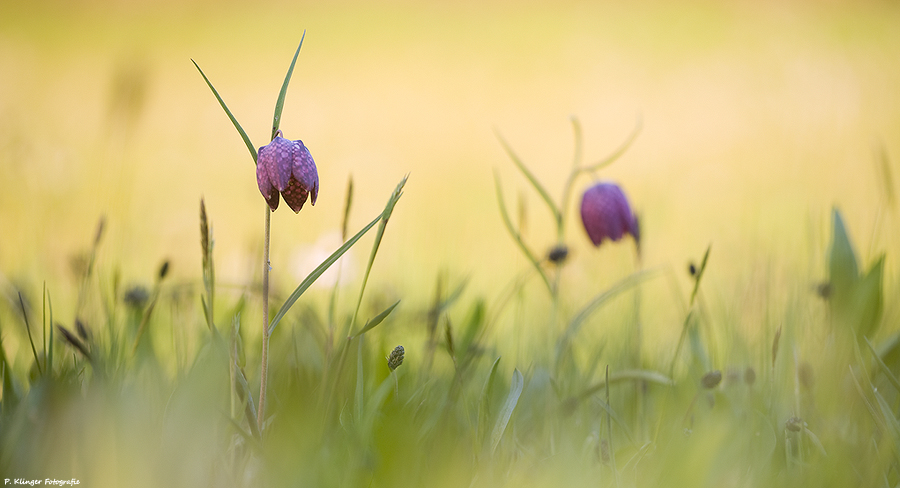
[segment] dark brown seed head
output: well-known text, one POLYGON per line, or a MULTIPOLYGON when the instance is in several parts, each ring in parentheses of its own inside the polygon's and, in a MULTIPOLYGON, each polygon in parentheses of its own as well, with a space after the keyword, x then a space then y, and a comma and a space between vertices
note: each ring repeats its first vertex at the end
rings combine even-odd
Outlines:
POLYGON ((722 374, 720 370, 715 370, 705 374, 701 379, 702 386, 706 389, 712 389, 716 387, 721 382, 722 378, 722 374))
POLYGON ((753 386, 756 380, 756 375, 755 371, 752 367, 748 366, 745 370, 744 375, 744 379, 745 383, 749 386, 753 386))
POLYGON ((551 249, 548 254, 548 260, 553 263, 557 265, 561 265, 565 261, 567 257, 569 252, 567 247, 563 244, 558 244, 551 249))
POLYGON ((76 331, 81 339, 85 341, 89 340, 89 335, 88 331, 86 327, 81 320, 76 318, 75 323, 76 331))
POLYGON ((168 260, 163 262, 163 263, 160 267, 158 274, 158 279, 161 280, 165 278, 169 270, 169 262, 168 260))

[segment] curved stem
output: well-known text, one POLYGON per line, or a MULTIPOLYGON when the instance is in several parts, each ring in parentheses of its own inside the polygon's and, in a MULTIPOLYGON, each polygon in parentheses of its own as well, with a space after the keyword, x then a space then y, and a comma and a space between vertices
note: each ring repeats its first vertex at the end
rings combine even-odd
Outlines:
POLYGON ((269 273, 270 265, 269 261, 270 231, 271 211, 267 204, 266 207, 264 240, 264 252, 262 286, 263 312, 263 328, 261 366, 261 380, 257 420, 259 432, 262 432, 264 423, 266 400, 268 346, 269 342, 269 306, 268 302, 269 282, 269 273))

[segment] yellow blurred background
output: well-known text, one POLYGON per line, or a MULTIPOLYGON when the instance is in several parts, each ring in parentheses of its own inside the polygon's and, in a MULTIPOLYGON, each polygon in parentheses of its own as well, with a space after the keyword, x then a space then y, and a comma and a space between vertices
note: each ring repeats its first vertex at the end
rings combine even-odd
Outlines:
MULTIPOLYGON (((121 270, 123 281, 150 281, 161 260, 170 259, 176 278, 200 283, 198 205, 203 196, 213 225, 218 277, 223 283, 247 283, 259 267, 264 209, 249 153, 190 61, 201 65, 257 147, 267 142, 275 99, 292 56, 305 29, 306 36, 288 93, 281 127, 286 137, 303 140, 316 160, 320 179, 319 201, 295 216, 284 205, 273 215, 272 276, 285 288, 301 279, 303 255, 335 247, 349 174, 356 188, 350 228, 356 230, 377 215, 397 181, 410 172, 405 194, 391 221, 371 280, 389 293, 429 296, 434 278, 443 271, 491 297, 527 265, 502 226, 494 190, 494 171, 500 176, 510 209, 525 208, 527 241, 542 253, 556 241, 549 213, 503 151, 499 131, 558 200, 573 158, 572 116, 583 124, 585 161, 601 160, 627 138, 640 118, 644 128, 631 148, 600 176, 620 183, 642 217, 644 267, 671 266, 680 273, 712 243, 711 288, 737 293, 790 276, 803 283, 823 278, 831 206, 841 207, 864 261, 898 243, 894 181, 886 180, 882 158, 895 178, 900 157, 900 6, 895 2, 636 1, 480 2, 231 2, 163 1, 0 2, 0 277, 38 293, 44 279, 67 316, 71 258, 88 249, 99 217, 105 216, 107 233, 101 246, 100 271, 121 270)), ((631 271, 634 252, 625 244, 592 249, 572 208, 567 235, 574 265, 567 269, 576 293, 592 294, 631 271)), ((366 244, 354 251, 358 269, 369 255, 366 244)), ((572 206, 591 179, 577 181, 572 206)), ((887 282, 897 280, 889 252, 887 282)))

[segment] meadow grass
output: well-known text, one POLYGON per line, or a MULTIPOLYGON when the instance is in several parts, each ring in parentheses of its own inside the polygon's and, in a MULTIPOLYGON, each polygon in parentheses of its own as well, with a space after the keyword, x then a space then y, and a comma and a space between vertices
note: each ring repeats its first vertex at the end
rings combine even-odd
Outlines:
MULTIPOLYGON (((0 311, 0 478, 77 479, 85 486, 892 486, 900 485, 900 361, 893 252, 896 206, 891 170, 896 139, 886 135, 876 159, 877 190, 860 174, 861 139, 897 127, 893 94, 896 9, 870 4, 846 17, 841 8, 817 12, 825 31, 788 11, 763 22, 769 7, 671 8, 628 11, 531 7, 504 24, 508 8, 473 5, 449 15, 435 5, 410 16, 404 4, 377 11, 377 18, 415 38, 423 25, 453 25, 427 47, 442 54, 420 59, 415 49, 401 49, 409 66, 382 54, 416 44, 405 37, 378 38, 368 9, 356 10, 336 28, 316 32, 341 55, 313 54, 312 73, 338 73, 335 78, 307 77, 317 98, 284 119, 318 138, 334 180, 351 160, 358 181, 341 196, 330 183, 331 207, 272 217, 275 249, 327 228, 341 228, 344 248, 372 246, 363 277, 317 289, 314 274, 292 281, 277 250, 270 291, 264 291, 262 245, 235 241, 252 201, 223 167, 245 153, 186 58, 209 59, 223 52, 281 70, 282 50, 229 49, 254 36, 248 30, 172 58, 152 50, 114 69, 108 114, 80 107, 40 120, 73 97, 41 91, 33 111, 3 99, 4 232, 0 311), (640 156, 600 174, 628 178, 648 219, 642 264, 630 241, 590 249, 572 216, 573 173, 544 162, 570 152, 564 121, 571 104, 591 114, 585 127, 611 129, 593 143, 640 156), (382 202, 415 158, 453 171, 412 171, 405 200, 389 197, 408 218, 387 227, 382 202), (85 201, 64 184, 76 177, 104 189, 74 220, 52 209, 85 201), (199 227, 196 218, 200 188, 179 200, 173 178, 194 184, 214 181, 228 191, 202 199, 199 227), (69 262, 74 281, 56 280, 65 243, 81 234, 85 252, 69 262), (254 250, 251 271, 235 273, 220 251, 243 246, 254 250), (372 34, 381 50, 371 60, 351 47, 372 34), (473 133, 472 113, 488 114, 497 129, 473 133), (169 259, 150 243, 161 228, 171 241, 169 259), (608 47, 596 51, 562 34, 569 31, 608 47), (264 299, 283 308, 274 323, 264 318, 264 299), (421 264, 424 256, 451 260, 442 272, 421 264), (694 158, 701 161, 702 175, 672 168, 694 158), (477 67, 447 82, 445 65, 477 67), (53 144, 32 137, 39 120, 54 137, 53 144), (634 106, 646 107, 644 129, 632 125, 634 106), (440 80, 444 98, 434 102, 425 89, 440 80), (82 225, 99 211, 113 213, 94 228, 82 225), (743 229, 737 236, 722 232, 722 218, 743 229), (39 189, 46 200, 34 212, 29 194, 39 189), (562 243, 571 249, 567 259, 549 259, 562 243), (213 169, 184 164, 179 151, 213 169), (765 141, 765 157, 744 148, 765 141), (459 25, 474 29, 472 38, 458 38, 459 25), (430 119, 416 125, 424 99, 430 119), (83 176, 66 162, 86 160, 83 176), (496 92, 482 86, 480 77, 495 80, 496 92), (138 197, 121 198, 139 180, 138 197), (483 161, 496 163, 493 183, 483 161), (829 207, 844 198, 844 214, 829 207), (836 44, 844 57, 825 55, 836 44), (450 113, 443 104, 471 108, 450 113)), ((56 79, 58 59, 78 52, 65 20, 49 13, 51 33, 33 47, 40 70, 22 69, 31 50, 4 49, 4 87, 56 79)), ((257 115, 256 70, 219 66, 214 72, 237 110, 268 135, 269 109, 257 115)), ((106 65, 90 56, 54 83, 94 78, 106 65)), ((246 11, 229 5, 209 15, 230 26, 245 22, 246 11)), ((26 39, 10 18, 4 19, 5 39, 26 39)), ((101 17, 100 38, 117 29, 117 17, 101 17)), ((176 16, 166 22, 187 24, 194 40, 196 18, 176 16)), ((326 26, 330 13, 323 8, 307 17, 326 26)), ((254 24, 268 26, 285 15, 279 11, 254 24)), ((286 46, 296 29, 275 34, 286 46)), ((96 85, 82 99, 102 98, 96 85)), ((134 16, 135 33, 149 29, 134 16)))
MULTIPOLYGON (((79 315, 71 325, 53 319, 52 290, 44 288, 40 308, 17 291, 17 313, 4 315, 2 338, 25 334, 32 358, 24 362, 0 353, 0 471, 21 479, 77 479, 89 486, 579 486, 892 486, 900 482, 900 422, 896 413, 900 399, 898 337, 877 334, 885 319, 884 254, 872 263, 861 262, 840 212, 834 209, 826 263, 828 279, 816 287, 794 282, 778 290, 794 290, 771 308, 767 334, 750 339, 734 328, 734 318, 708 304, 703 277, 717 264, 712 246, 684 272, 693 285, 684 295, 678 339, 661 354, 646 354, 641 331, 642 289, 675 273, 669 268, 641 269, 639 255, 634 271, 577 306, 571 306, 561 269, 579 264, 564 251, 566 197, 558 205, 507 144, 509 155, 550 209, 561 241, 545 256, 531 249, 506 209, 499 179, 495 183, 504 224, 528 263, 497 296, 470 296, 465 281, 439 276, 424 305, 414 309, 383 295, 364 300, 367 278, 407 178, 400 182, 380 214, 341 246, 288 295, 273 289, 273 299, 284 304, 271 321, 264 311, 263 332, 252 326, 259 301, 265 310, 268 290, 260 281, 226 293, 216 289, 213 228, 217 213, 200 201, 198 286, 168 284, 168 260, 159 266, 152 289, 123 289, 116 277, 101 276, 94 267, 105 224, 99 224, 77 289, 79 315), (378 229, 358 294, 338 282, 329 292, 305 295, 317 278, 377 224, 378 229)), ((576 176, 610 163, 635 139, 632 135, 621 149, 599 163, 581 167, 579 146, 564 196, 576 176)), ((343 228, 352 208, 352 182, 346 195, 343 228)), ((640 243, 636 239, 604 244, 597 251, 640 243)))
MULTIPOLYGON (((0 356, 3 387, 0 439, 0 471, 19 479, 78 479, 87 486, 392 486, 399 483, 422 486, 894 486, 898 481, 898 360, 896 336, 876 345, 856 333, 865 319, 878 328, 883 316, 868 305, 838 309, 841 273, 853 248, 836 211, 829 286, 788 297, 774 334, 766 340, 717 339, 715 330, 729 321, 704 303, 703 272, 716 265, 714 248, 692 271, 696 286, 684 300, 691 305, 683 318, 684 340, 671 346, 669 355, 638 355, 627 334, 607 334, 600 340, 571 326, 602 327, 593 312, 603 305, 624 302, 642 286, 633 275, 584 306, 584 314, 534 315, 526 303, 548 293, 544 286, 527 289, 515 278, 507 298, 468 297, 464 285, 439 277, 424 311, 366 300, 359 313, 374 323, 348 335, 356 310, 352 288, 334 288, 329 296, 300 301, 273 332, 269 360, 269 408, 261 422, 257 419, 260 335, 254 326, 260 291, 252 285, 238 293, 217 293, 212 316, 178 310, 190 303, 210 303, 212 283, 175 292, 165 281, 165 262, 158 273, 158 287, 134 298, 88 268, 79 293, 102 308, 97 323, 54 324, 50 290, 42 309, 22 303, 18 321, 1 323, 4 338, 30 330, 33 360, 25 363, 0 356), (521 333, 514 342, 496 326, 503 321, 545 323, 553 334, 521 333), (404 359, 398 363, 397 345, 404 346, 404 359)), ((641 317, 628 305, 609 317, 633 331, 641 317)), ((215 210, 205 209, 201 230, 216 221, 215 210)), ((858 271, 850 280, 865 284, 867 272, 858 271)))

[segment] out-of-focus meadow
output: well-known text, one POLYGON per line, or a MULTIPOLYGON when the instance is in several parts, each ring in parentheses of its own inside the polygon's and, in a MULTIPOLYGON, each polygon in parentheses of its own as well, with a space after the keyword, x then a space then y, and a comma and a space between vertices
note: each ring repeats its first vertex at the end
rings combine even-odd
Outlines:
MULTIPOLYGON (((495 190, 496 176, 526 241, 543 254, 557 242, 551 215, 504 151, 499 133, 558 200, 573 159, 572 116, 582 124, 585 161, 598 161, 614 151, 640 123, 640 135, 618 161, 598 174, 622 185, 641 218, 642 267, 663 271, 642 286, 646 355, 668 358, 681 332, 685 297, 693 284, 685 269, 713 245, 704 285, 710 313, 730 329, 711 335, 724 342, 734 333, 768 347, 776 328, 791 316, 821 317, 806 300, 829 275, 826 263, 833 205, 840 208, 863 267, 900 243, 896 181, 900 151, 900 8, 893 2, 752 2, 748 1, 530 2, 298 2, 258 3, 159 0, 147 2, 5 2, 0 5, 0 284, 11 299, 1 304, 6 352, 21 365, 33 356, 24 335, 7 331, 17 319, 13 289, 25 290, 37 311, 45 282, 60 321, 74 320, 80 271, 102 216, 106 227, 95 265, 100 279, 150 287, 161 261, 170 260, 173 286, 201 288, 198 203, 204 197, 213 230, 217 280, 226 304, 259 278, 264 208, 247 150, 190 60, 198 62, 258 148, 268 142, 274 103, 290 59, 305 29, 306 35, 287 96, 281 128, 287 138, 303 140, 317 162, 320 184, 317 204, 295 215, 283 206, 272 218, 272 278, 281 298, 338 245, 348 177, 352 175, 355 191, 349 228, 354 231, 377 215, 397 181, 410 174, 373 268, 369 292, 387 305, 401 296, 410 317, 428 308, 438 276, 451 285, 466 281, 466 298, 494 300, 528 265, 502 225, 495 190)), ((571 253, 560 310, 570 312, 635 269, 634 246, 620 244, 592 248, 573 210, 564 236, 571 253)), ((518 347, 520 370, 531 347, 545 339, 542 320, 501 324, 506 334, 491 338, 518 347), (523 345, 515 342, 522 331, 537 333, 523 345)), ((898 317, 896 256, 887 253, 883 338, 898 317)), ((350 283, 357 285, 370 248, 353 249, 341 268, 350 283)), ((614 319, 630 302, 608 311, 609 329, 593 326, 587 337, 627 333, 614 319)), ((538 299, 518 307, 546 312, 550 305, 535 282, 527 289, 538 299)), ((573 206, 591 176, 577 181, 573 206)), ((324 300, 330 287, 310 292, 324 300)))

